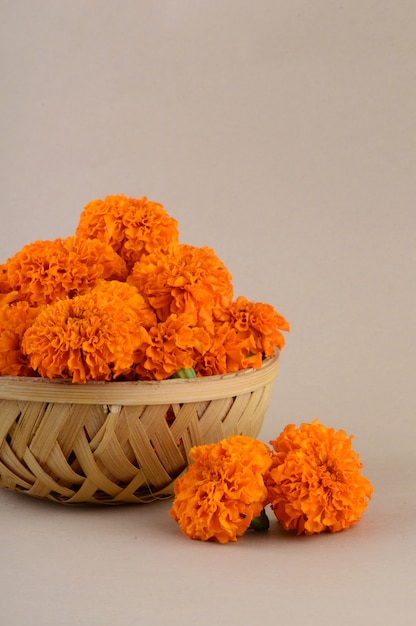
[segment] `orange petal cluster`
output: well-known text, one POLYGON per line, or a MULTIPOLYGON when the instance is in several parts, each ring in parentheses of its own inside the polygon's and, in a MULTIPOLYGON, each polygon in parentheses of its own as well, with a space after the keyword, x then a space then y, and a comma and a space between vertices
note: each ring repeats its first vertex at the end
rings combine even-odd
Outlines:
POLYGON ((79 239, 75 237, 50 241, 37 241, 24 247, 6 262, 8 283, 12 289, 18 291, 20 299, 26 300, 33 305, 49 304, 66 297, 73 297, 87 292, 101 278, 109 280, 113 279, 125 280, 127 276, 127 269, 124 260, 114 251, 112 247, 96 239, 79 239))
POLYGON ((288 425, 276 440, 271 442, 274 449, 272 464, 265 477, 271 504, 276 517, 285 529, 309 535, 326 531, 333 532, 348 528, 359 520, 367 505, 372 493, 372 485, 360 472, 363 466, 358 455, 351 447, 352 437, 347 437, 345 431, 326 427, 315 420, 310 424, 304 423, 298 428, 292 424, 288 425))
POLYGON ((148 334, 141 324, 140 316, 129 303, 110 299, 107 292, 101 293, 97 290, 92 292, 69 299, 59 300, 43 309, 24 334, 21 346, 22 351, 27 357, 31 367, 44 377, 52 379, 59 378, 70 378, 75 383, 84 383, 89 380, 109 381, 129 370, 133 362, 133 355, 148 334))
POLYGON ((170 246, 164 255, 159 251, 148 255, 134 266, 127 280, 138 287, 156 312, 159 320, 164 322, 172 312, 176 314, 183 313, 194 318, 196 324, 206 324, 212 321, 213 311, 227 307, 232 302, 233 290, 230 273, 211 248, 205 247, 198 248, 187 244, 179 244, 170 246))
POLYGON ((150 329, 147 342, 143 345, 135 366, 135 372, 140 380, 164 380, 184 368, 193 368, 197 355, 204 352, 211 345, 211 338, 209 334, 203 327, 195 326, 186 314, 177 315, 172 313, 164 322, 160 322, 150 329))
POLYGON ((170 515, 179 525, 184 534, 192 539, 213 540, 223 543, 234 541, 246 532, 253 520, 270 504, 278 520, 286 530, 310 535, 324 531, 336 532, 347 528, 359 521, 372 495, 372 484, 359 472, 363 466, 351 445, 352 437, 347 437, 343 429, 337 432, 314 421, 297 427, 290 423, 272 443, 272 449, 252 438, 239 436, 231 437, 216 444, 197 446, 190 451, 194 462, 174 483, 175 498, 170 515))
POLYGON ((17 301, 17 292, 11 292, 7 298, 0 296, 0 375, 19 376, 32 376, 36 374, 29 364, 27 359, 21 350, 21 342, 24 334, 37 316, 40 309, 37 307, 32 307, 27 301, 17 301))
POLYGON ((289 331, 290 328, 288 323, 270 304, 251 302, 241 295, 228 308, 225 313, 225 317, 229 325, 236 330, 240 338, 252 339, 254 343, 253 351, 261 353, 266 356, 272 356, 276 347, 282 349, 285 343, 285 339, 280 330, 289 331))
POLYGON ((272 306, 266 303, 252 302, 241 296, 224 308, 218 307, 213 313, 214 322, 211 329, 212 342, 210 347, 203 353, 196 356, 195 370, 201 375, 211 375, 229 373, 248 368, 260 368, 265 357, 272 356, 276 348, 280 349, 284 347, 285 342, 282 332, 290 329, 289 324, 272 306))
POLYGON ((12 289, 9 283, 8 276, 7 267, 7 263, 2 263, 4 264, 0 264, 0 294, 4 294, 8 293, 13 290, 12 289))
POLYGON ((175 481, 175 498, 170 514, 179 525, 184 534, 193 539, 217 541, 222 544, 235 541, 247 531, 254 517, 259 516, 267 500, 268 494, 262 477, 270 465, 270 451, 266 445, 254 439, 243 436, 234 436, 215 444, 204 445, 193 448, 190 453, 193 462, 184 474, 175 481))
POLYGON ((198 376, 228 373, 250 367, 260 368, 265 358, 285 345, 281 330, 289 330, 289 324, 270 305, 250 302, 241 296, 234 301, 231 274, 212 249, 179 243, 177 225, 161 205, 143 197, 137 200, 121 195, 92 201, 81 212, 75 235, 62 239, 36 241, 27 245, 0 266, 0 375, 38 375, 53 378, 70 377, 75 383, 90 380, 164 380, 184 368, 193 368, 198 376))
POLYGON ((78 238, 94 238, 109 244, 126 262, 130 270, 144 254, 148 254, 156 250, 165 248, 170 244, 178 241, 177 221, 169 216, 161 204, 150 201, 145 196, 140 199, 129 198, 124 195, 107 196, 104 200, 95 200, 87 204, 81 214, 76 232, 78 238))
POLYGON ((96 282, 90 293, 98 293, 102 302, 106 301, 108 304, 113 305, 114 310, 122 312, 121 320, 129 316, 128 326, 134 330, 136 324, 138 323, 146 329, 150 329, 154 327, 157 321, 155 313, 148 305, 145 299, 134 286, 127 283, 116 280, 107 280, 101 279, 96 282))

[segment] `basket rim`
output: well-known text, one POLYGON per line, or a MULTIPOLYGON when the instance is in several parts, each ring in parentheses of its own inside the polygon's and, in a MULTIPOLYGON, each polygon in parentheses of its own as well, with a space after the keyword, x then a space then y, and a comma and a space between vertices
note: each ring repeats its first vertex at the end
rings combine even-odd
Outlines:
POLYGON ((279 363, 280 351, 276 350, 274 355, 265 359, 260 369, 251 368, 228 374, 186 379, 171 379, 160 381, 137 381, 115 382, 89 381, 83 385, 73 383, 69 380, 51 380, 39 377, 0 376, 0 400, 16 400, 34 402, 48 402, 82 404, 135 405, 155 405, 177 403, 195 402, 233 397, 254 391, 271 383, 277 374, 279 363))

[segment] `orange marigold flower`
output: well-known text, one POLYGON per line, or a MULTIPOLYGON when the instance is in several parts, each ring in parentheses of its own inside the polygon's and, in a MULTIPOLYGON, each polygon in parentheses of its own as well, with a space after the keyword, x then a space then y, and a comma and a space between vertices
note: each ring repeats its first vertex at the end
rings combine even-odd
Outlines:
POLYGON ((215 324, 211 333, 211 343, 208 349, 204 352, 197 355, 194 367, 198 375, 202 376, 206 376, 231 373, 244 369, 251 368, 260 368, 263 362, 262 353, 257 350, 255 340, 252 334, 238 333, 228 322, 215 324))
POLYGON ((156 316, 153 310, 149 306, 147 302, 135 286, 127 283, 115 280, 108 280, 100 279, 91 291, 100 293, 102 301, 106 300, 110 303, 118 302, 118 305, 124 309, 124 315, 131 314, 132 326, 139 320, 141 326, 147 329, 154 327, 156 324, 156 316))
POLYGON ((221 319, 226 320, 238 333, 241 338, 252 336, 255 342, 255 352, 260 352, 266 357, 273 355, 275 348, 282 349, 285 343, 284 335, 279 331, 290 331, 289 323, 269 304, 252 302, 241 296, 222 312, 221 319))
POLYGON ((141 263, 136 263, 127 281, 137 286, 155 310, 160 321, 166 320, 171 313, 193 315, 196 324, 203 325, 211 322, 213 309, 226 307, 231 303, 233 290, 231 280, 231 275, 215 254, 213 250, 207 247, 198 248, 187 244, 172 245, 163 255, 160 251, 142 258, 141 263))
POLYGON ((134 353, 147 335, 147 331, 140 325, 140 315, 134 315, 133 309, 118 299, 113 300, 97 291, 70 299, 60 300, 45 307, 25 333, 22 342, 22 350, 28 357, 31 367, 44 377, 52 379, 59 378, 72 378, 73 383, 84 383, 89 380, 109 381, 122 374, 131 367, 134 353))
POLYGON ((227 353, 225 343, 224 336, 219 334, 213 334, 211 337, 211 341, 209 347, 204 352, 197 355, 193 366, 198 376, 209 376, 225 374, 229 373, 227 369, 227 353))
POLYGON ((23 302, 16 301, 17 292, 11 292, 9 298, 0 299, 0 375, 21 376, 34 376, 35 373, 28 363, 27 358, 21 351, 21 341, 24 334, 27 329, 39 313, 38 307, 31 307, 28 302, 23 302))
POLYGON ((7 271, 9 284, 15 290, 19 291, 21 299, 26 299, 32 304, 49 304, 61 298, 72 297, 86 293, 99 278, 125 280, 127 273, 125 262, 114 251, 110 246, 96 239, 83 240, 72 237, 50 241, 38 241, 27 245, 7 261, 7 271))
POLYGON ((129 198, 124 195, 111 195, 102 200, 95 200, 87 204, 81 214, 76 232, 78 237, 87 238, 96 238, 111 245, 114 249, 126 262, 129 268, 133 267, 134 263, 140 260, 143 254, 151 253, 158 248, 164 248, 169 244, 178 241, 177 221, 170 217, 161 204, 150 201, 145 197, 139 199, 129 198))
POLYGON ((270 451, 265 444, 246 436, 233 436, 218 443, 198 446, 191 449, 190 456, 194 461, 183 475, 176 479, 174 488, 175 498, 170 514, 179 525, 183 533, 193 539, 204 540, 213 540, 223 544, 230 541, 235 541, 246 532, 254 518, 259 516, 267 502, 268 494, 262 477, 271 464, 270 451))
POLYGON ((88 268, 91 274, 87 274, 87 280, 90 285, 98 279, 126 281, 128 273, 127 267, 125 262, 120 255, 115 252, 111 246, 97 239, 84 239, 74 236, 70 236, 63 240, 64 246, 68 251, 71 262, 88 268))
POLYGON ((204 328, 193 325, 192 320, 185 315, 171 314, 169 318, 150 329, 148 335, 148 343, 143 344, 135 357, 136 363, 134 371, 140 379, 151 379, 162 380, 171 376, 181 369, 193 367, 196 359, 196 355, 204 352, 211 343, 211 338, 204 328))
POLYGON ((265 477, 271 504, 277 518, 286 530, 292 530, 309 535, 323 531, 335 532, 349 527, 360 519, 372 494, 372 485, 359 471, 363 467, 358 455, 351 447, 352 435, 348 439, 343 429, 337 432, 320 424, 315 420, 310 424, 304 423, 298 429, 292 424, 287 426, 276 440, 271 442, 274 449, 271 466, 265 477))

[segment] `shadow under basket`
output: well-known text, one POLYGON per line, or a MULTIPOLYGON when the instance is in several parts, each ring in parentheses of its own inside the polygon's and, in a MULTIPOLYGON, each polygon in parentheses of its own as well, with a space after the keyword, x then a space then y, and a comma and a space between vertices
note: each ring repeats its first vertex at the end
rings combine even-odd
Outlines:
POLYGON ((248 369, 232 374, 183 380, 173 379, 160 382, 89 382, 84 385, 74 384, 69 381, 50 381, 42 378, 0 377, 0 486, 35 497, 67 504, 103 504, 144 503, 172 495, 174 479, 189 465, 189 451, 193 446, 217 442, 231 435, 258 437, 269 402, 273 382, 278 370, 279 352, 265 360, 261 369, 248 369))

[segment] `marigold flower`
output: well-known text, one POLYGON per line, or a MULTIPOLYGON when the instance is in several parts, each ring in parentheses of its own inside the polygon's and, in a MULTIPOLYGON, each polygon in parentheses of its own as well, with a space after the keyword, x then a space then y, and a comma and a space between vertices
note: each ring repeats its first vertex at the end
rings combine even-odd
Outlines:
POLYGON ((223 544, 235 540, 246 532, 252 520, 260 515, 267 501, 268 494, 262 477, 270 465, 270 450, 266 445, 252 438, 244 436, 232 436, 218 443, 198 446, 191 449, 190 456, 194 461, 183 475, 176 479, 174 487, 175 498, 170 515, 179 525, 183 533, 192 539, 205 540, 213 540, 223 544))
POLYGON ((6 262, 8 279, 11 288, 18 291, 21 299, 26 299, 32 304, 49 304, 61 298, 72 297, 86 293, 99 278, 125 280, 127 273, 125 262, 114 251, 110 246, 96 239, 82 240, 75 237, 50 241, 38 241, 27 245, 6 262))
POLYGON ((24 334, 27 329, 39 313, 38 307, 31 307, 28 302, 20 301, 16 301, 17 292, 10 292, 9 297, 0 298, 0 375, 21 376, 34 376, 35 373, 28 363, 27 358, 21 351, 21 341, 24 334))
POLYGON ((251 368, 260 368, 263 362, 262 353, 257 350, 254 336, 250 333, 239 333, 227 322, 214 324, 211 334, 211 343, 209 347, 205 352, 196 355, 195 369, 198 375, 205 376, 232 373, 244 369, 251 368))
POLYGON ((159 251, 141 258, 141 263, 136 263, 126 282, 136 285, 156 312, 160 321, 165 321, 171 313, 189 315, 194 316, 196 325, 211 324, 213 311, 217 308, 225 308, 231 303, 233 290, 231 280, 231 275, 212 249, 205 247, 199 248, 184 244, 171 245, 164 254, 159 251))
POLYGON ((227 354, 224 336, 220 334, 213 334, 211 337, 211 342, 207 349, 202 353, 196 355, 195 362, 193 366, 198 376, 211 376, 229 373, 227 367, 227 354))
POLYGON ((106 300, 109 304, 117 302, 117 306, 122 307, 124 311, 125 316, 130 314, 131 320, 131 327, 134 328, 134 324, 139 320, 141 326, 147 329, 154 327, 157 323, 155 314, 146 301, 135 286, 121 281, 99 279, 91 292, 94 293, 99 293, 102 301, 106 300))
POLYGON ((163 379, 188 370, 200 376, 229 373, 250 367, 261 368, 263 359, 285 344, 281 330, 289 330, 289 324, 269 305, 251 302, 241 297, 233 302, 232 276, 211 248, 180 244, 177 223, 161 205, 146 198, 134 199, 120 194, 89 202, 81 213, 75 236, 49 241, 36 241, 24 247, 0 267, 0 307, 6 307, 8 318, 3 312, 3 334, 0 346, 0 372, 34 372, 50 378, 72 376, 74 381, 126 379, 163 379), (15 315, 17 327, 10 322, 15 315))
POLYGON ((139 199, 129 198, 124 195, 111 195, 102 200, 95 200, 87 204, 81 214, 76 232, 77 236, 83 238, 96 238, 111 245, 114 249, 126 262, 129 268, 132 268, 135 262, 140 260, 143 254, 150 253, 159 248, 165 248, 168 244, 178 242, 178 236, 177 221, 170 217, 161 204, 150 201, 145 197, 139 199))
POLYGON ((89 380, 107 381, 118 377, 131 367, 134 353, 147 336, 147 332, 140 323, 140 316, 135 314, 133 309, 117 298, 113 301, 105 294, 95 291, 72 299, 60 300, 44 308, 24 334, 22 342, 22 350, 28 357, 31 367, 44 377, 52 379, 59 378, 72 378, 73 383, 84 383, 89 380))
POLYGON ((196 360, 196 355, 204 352, 211 343, 211 338, 204 328, 193 325, 192 319, 184 315, 171 314, 165 322, 160 322, 149 330, 147 342, 143 343, 139 351, 135 356, 136 363, 134 370, 140 379, 151 379, 162 380, 168 378, 180 370, 193 367, 196 360))
POLYGON ((292 423, 286 427, 277 439, 271 442, 274 449, 272 464, 265 477, 271 504, 277 518, 286 530, 292 530, 309 535, 323 531, 335 532, 349 527, 360 519, 372 494, 372 485, 359 471, 363 467, 358 455, 351 447, 352 437, 347 438, 345 431, 341 430, 337 432, 320 424, 315 420, 310 424, 304 423, 298 429, 292 423))
POLYGON ((251 302, 244 297, 240 296, 226 308, 226 310, 222 312, 221 319, 228 321, 229 325, 236 330, 241 339, 245 337, 253 337, 255 344, 254 352, 260 352, 266 357, 273 355, 275 348, 282 349, 285 343, 284 335, 279 331, 290 331, 289 323, 269 304, 263 303, 251 302))

